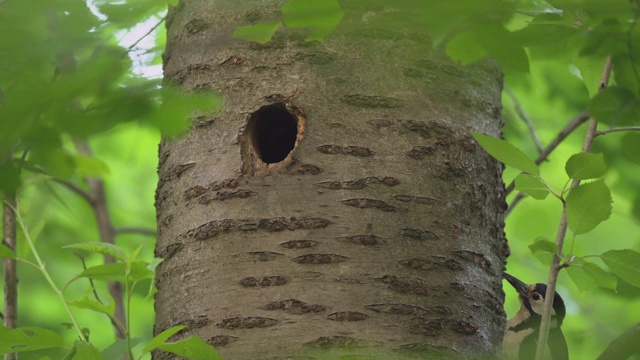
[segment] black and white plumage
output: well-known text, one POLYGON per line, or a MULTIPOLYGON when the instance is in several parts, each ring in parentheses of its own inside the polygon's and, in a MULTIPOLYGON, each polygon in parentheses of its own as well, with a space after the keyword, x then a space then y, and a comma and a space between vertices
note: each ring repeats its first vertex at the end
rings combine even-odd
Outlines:
MULTIPOLYGON (((504 272, 503 277, 515 288, 518 293, 521 307, 514 317, 507 322, 503 343, 502 358, 512 360, 522 360, 535 359, 537 343, 547 287, 544 283, 527 284, 504 272)), ((544 359, 551 360, 569 360, 567 342, 560 328, 566 314, 566 308, 560 295, 556 292, 553 301, 553 308, 549 334, 547 344, 547 353, 544 359)))

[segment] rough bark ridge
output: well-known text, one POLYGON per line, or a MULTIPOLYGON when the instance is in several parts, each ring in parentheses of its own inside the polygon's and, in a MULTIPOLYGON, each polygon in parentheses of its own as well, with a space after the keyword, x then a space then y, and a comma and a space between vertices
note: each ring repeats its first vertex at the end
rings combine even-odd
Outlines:
POLYGON ((165 77, 189 91, 208 89, 224 94, 224 108, 216 114, 197 117, 193 129, 182 139, 163 142, 160 149, 160 180, 157 192, 159 235, 156 253, 165 260, 158 269, 157 317, 156 332, 181 323, 190 328, 178 337, 194 333, 215 346, 227 359, 288 358, 337 358, 346 354, 387 358, 404 358, 425 353, 476 358, 492 355, 500 342, 504 321, 500 275, 504 261, 502 222, 504 205, 500 166, 478 147, 468 133, 470 128, 493 135, 499 135, 501 74, 493 62, 464 68, 451 63, 445 55, 432 49, 426 36, 408 31, 367 28, 366 17, 347 12, 338 30, 324 42, 305 43, 298 31, 285 30, 264 46, 231 39, 232 30, 253 21, 267 21, 276 17, 282 1, 190 1, 184 1, 168 15, 168 44, 165 56, 165 77))

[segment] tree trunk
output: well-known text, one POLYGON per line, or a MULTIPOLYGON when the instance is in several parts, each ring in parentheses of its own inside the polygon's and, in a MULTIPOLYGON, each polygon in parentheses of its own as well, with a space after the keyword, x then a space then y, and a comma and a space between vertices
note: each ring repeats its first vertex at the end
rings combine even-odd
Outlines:
POLYGON ((156 333, 178 324, 189 326, 179 337, 196 334, 214 346, 225 359, 308 358, 334 359, 344 355, 370 355, 374 358, 402 358, 424 354, 476 358, 494 356, 502 336, 504 321, 501 276, 504 261, 503 212, 505 208, 500 165, 477 146, 468 129, 499 137, 501 73, 492 60, 468 68, 455 65, 423 35, 403 30, 368 29, 367 17, 347 8, 340 26, 323 42, 304 42, 305 31, 282 29, 264 46, 232 39, 233 30, 250 22, 278 19, 281 0, 193 1, 183 1, 167 15, 168 43, 165 55, 165 77, 188 91, 207 89, 224 94, 224 107, 216 114, 197 117, 192 130, 181 139, 164 141, 160 148, 160 180, 157 193, 159 235, 156 254, 166 260, 158 267, 156 333))

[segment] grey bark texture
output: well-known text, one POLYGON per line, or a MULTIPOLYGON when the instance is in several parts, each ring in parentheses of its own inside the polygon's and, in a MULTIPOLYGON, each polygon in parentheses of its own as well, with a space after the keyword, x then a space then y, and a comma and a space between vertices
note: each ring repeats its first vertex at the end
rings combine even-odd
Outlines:
MULTIPOLYGON (((378 359, 420 356, 479 358, 494 356, 502 338, 504 319, 501 277, 506 252, 502 227, 505 207, 500 165, 475 143, 468 130, 500 136, 500 96, 502 76, 498 66, 489 60, 468 68, 455 65, 439 50, 434 50, 427 36, 405 29, 370 28, 367 19, 377 15, 374 10, 366 16, 345 5, 345 15, 337 30, 323 42, 304 42, 305 31, 284 29, 263 46, 231 38, 235 28, 254 22, 278 19, 282 1, 230 1, 190 0, 171 10, 167 18, 168 38, 164 67, 166 79, 189 91, 213 90, 224 95, 224 106, 218 113, 197 116, 191 131, 182 138, 161 143, 157 205, 159 233, 156 254, 166 260, 158 268, 155 333, 179 324, 189 326, 177 338, 196 334, 215 347, 225 359, 332 359, 347 356, 378 359)), ((171 357, 157 352, 156 358, 171 357)))

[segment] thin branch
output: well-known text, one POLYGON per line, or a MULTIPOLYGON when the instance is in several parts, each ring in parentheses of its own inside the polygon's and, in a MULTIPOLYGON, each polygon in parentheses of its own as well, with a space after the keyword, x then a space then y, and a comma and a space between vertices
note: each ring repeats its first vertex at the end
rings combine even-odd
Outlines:
POLYGON ((77 185, 72 182, 66 180, 55 178, 53 178, 53 182, 54 181, 65 187, 83 198, 90 204, 92 203, 92 199, 88 192, 81 188, 77 185))
POLYGON ((119 228, 115 228, 114 231, 115 235, 126 234, 136 234, 155 237, 157 233, 156 229, 147 228, 139 227, 121 227, 119 228))
POLYGON ((620 127, 597 131, 596 132, 595 136, 597 137, 598 136, 605 135, 609 133, 617 132, 634 131, 640 131, 640 126, 630 126, 628 127, 620 127))
POLYGON ((537 149, 538 153, 542 153, 543 149, 532 122, 530 118, 525 111, 521 103, 511 89, 506 86, 504 89, 507 95, 511 98, 514 103, 515 110, 519 117, 524 121, 528 128, 533 142, 537 149))
MULTIPOLYGON (((94 177, 85 178, 89 188, 89 195, 94 212, 100 236, 102 242, 113 244, 115 243, 115 233, 110 216, 106 201, 105 191, 103 182, 100 178, 94 177)), ((126 335, 122 330, 126 325, 125 309, 124 308, 122 286, 120 282, 110 281, 108 284, 109 291, 115 302, 115 311, 114 316, 119 323, 123 325, 123 328, 115 327, 117 337, 124 339, 126 335)), ((89 145, 85 142, 78 141, 76 144, 78 151, 87 155, 91 155, 91 151, 89 145)), ((112 257, 105 255, 104 260, 106 264, 116 262, 112 257)))
MULTIPOLYGON (((568 227, 566 215, 566 204, 563 199, 563 205, 561 217, 556 238, 556 244, 558 252, 553 256, 548 279, 544 305, 536 351, 536 360, 544 360, 551 320, 551 315, 553 308, 553 303, 559 272, 561 268, 560 262, 564 244, 566 232, 568 227)), ((589 122, 589 127, 583 143, 582 152, 589 152, 595 138, 597 130, 597 119, 591 118, 589 122)), ((608 84, 612 68, 612 63, 611 56, 607 56, 598 89, 600 93, 608 84)), ((572 181, 571 189, 580 184, 580 180, 577 179, 572 181)))
MULTIPOLYGON (((18 280, 16 264, 16 259, 3 258, 4 286, 4 300, 3 325, 8 328, 16 328, 17 324, 18 308, 18 280)), ((16 215, 14 211, 17 203, 15 195, 9 195, 5 194, 3 204, 3 234, 2 243, 9 248, 15 253, 16 247, 16 215)), ((17 359, 17 353, 8 353, 4 355, 4 360, 13 360, 17 359)))
POLYGON ((166 19, 166 16, 163 16, 158 23, 154 26, 146 33, 127 48, 127 53, 131 52, 133 49, 135 47, 144 39, 157 29, 166 19))

